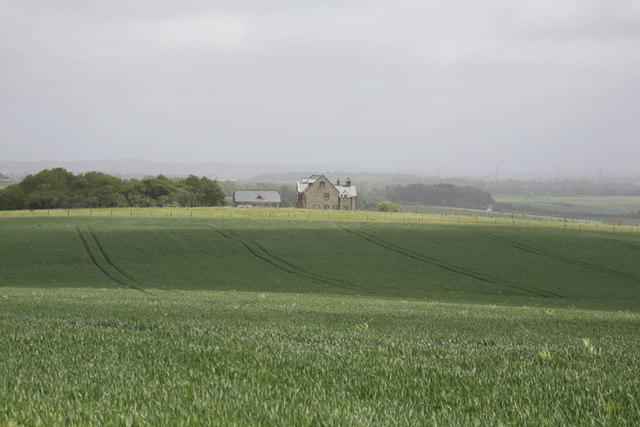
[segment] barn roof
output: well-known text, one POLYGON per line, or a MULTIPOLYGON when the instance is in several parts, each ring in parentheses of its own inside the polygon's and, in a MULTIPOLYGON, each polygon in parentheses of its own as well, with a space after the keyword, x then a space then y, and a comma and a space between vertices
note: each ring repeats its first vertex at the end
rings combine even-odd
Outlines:
POLYGON ((234 202, 275 203, 281 203, 281 197, 279 191, 273 190, 238 190, 234 192, 234 202))

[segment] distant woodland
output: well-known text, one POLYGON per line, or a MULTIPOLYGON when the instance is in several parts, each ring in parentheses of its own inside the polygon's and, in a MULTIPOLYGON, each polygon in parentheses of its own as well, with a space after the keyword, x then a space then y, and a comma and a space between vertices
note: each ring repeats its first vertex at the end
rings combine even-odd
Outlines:
POLYGON ((385 201, 390 201, 402 205, 418 205, 452 207, 471 209, 484 209, 496 203, 490 194, 480 189, 469 186, 458 186, 451 184, 437 184, 429 185, 417 183, 417 184, 400 185, 388 186, 383 189, 376 189, 359 192, 359 205, 365 209, 375 209, 378 203, 385 201))
POLYGON ((487 207, 494 203, 494 201, 490 194, 477 188, 468 186, 461 187, 450 184, 437 184, 433 185, 415 184, 411 184, 406 186, 397 186, 387 187, 386 192, 388 200, 398 203, 416 203, 424 205, 439 206, 449 206, 463 208, 470 208, 482 209, 487 207))
POLYGON ((76 175, 62 168, 41 171, 34 175, 29 175, 20 182, 9 186, 0 191, 0 210, 35 209, 48 209, 120 207, 185 206, 220 206, 225 204, 225 195, 217 181, 213 181, 205 177, 200 178, 192 175, 186 178, 173 180, 162 175, 143 179, 133 179, 125 180, 99 172, 92 172, 76 175))

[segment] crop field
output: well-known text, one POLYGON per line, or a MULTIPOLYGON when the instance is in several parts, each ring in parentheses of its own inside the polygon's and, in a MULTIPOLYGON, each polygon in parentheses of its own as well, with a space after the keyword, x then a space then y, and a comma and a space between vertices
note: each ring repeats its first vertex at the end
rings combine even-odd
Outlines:
POLYGON ((301 424, 360 425, 383 424, 638 424, 640 420, 640 379, 636 372, 640 361, 640 233, 506 224, 465 224, 248 218, 148 216, 33 216, 0 218, 0 424, 114 424, 137 425, 180 424, 301 424))
POLYGON ((640 233, 510 226, 341 222, 337 221, 293 221, 275 219, 99 217, 35 217, 31 218, 2 218, 0 230, 0 286, 45 288, 58 287, 89 287, 102 288, 223 290, 333 294, 431 299, 447 301, 627 309, 640 307, 639 279, 640 233))

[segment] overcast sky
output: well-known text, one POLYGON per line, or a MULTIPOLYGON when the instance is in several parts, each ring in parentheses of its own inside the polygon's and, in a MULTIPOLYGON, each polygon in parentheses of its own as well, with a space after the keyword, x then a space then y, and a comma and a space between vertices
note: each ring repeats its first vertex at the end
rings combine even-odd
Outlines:
POLYGON ((570 171, 626 170, 640 175, 640 0, 449 0, 445 1, 359 0, 192 1, 188 0, 0 0, 0 160, 83 160, 135 158, 157 161, 209 161, 213 162, 342 165, 360 169, 377 168, 425 174, 495 174, 497 166, 501 174, 570 171))

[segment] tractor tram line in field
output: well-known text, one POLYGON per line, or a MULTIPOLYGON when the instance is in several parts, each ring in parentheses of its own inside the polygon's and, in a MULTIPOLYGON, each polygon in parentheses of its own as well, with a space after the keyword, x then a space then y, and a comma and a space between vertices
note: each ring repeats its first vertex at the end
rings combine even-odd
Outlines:
POLYGON ((614 240, 612 239, 602 238, 600 239, 609 243, 613 244, 629 249, 636 251, 640 251, 640 245, 636 245, 632 243, 614 240))
POLYGON ((104 275, 117 283, 121 285, 144 293, 146 291, 139 286, 143 284, 130 276, 117 267, 109 258, 101 245, 89 227, 83 231, 78 225, 76 230, 81 240, 85 250, 91 261, 104 275), (94 249, 90 248, 94 245, 94 249))
POLYGON ((350 289, 367 294, 372 294, 371 290, 365 288, 339 279, 328 277, 319 277, 309 272, 299 268, 284 260, 270 253, 261 245, 254 241, 245 242, 242 238, 232 231, 227 229, 225 232, 210 225, 211 229, 217 232, 225 238, 236 242, 242 246, 256 258, 265 262, 282 271, 299 277, 317 282, 321 284, 350 289))
MULTIPOLYGON (((536 255, 549 258, 556 261, 589 269, 601 273, 635 281, 640 281, 637 277, 623 272, 572 258, 557 254, 545 252, 530 246, 505 238, 477 232, 473 232, 474 234, 496 242, 504 244, 516 249, 536 255)), ((615 244, 619 242, 611 242, 615 244)))
POLYGON ((532 295, 538 297, 547 298, 551 297, 560 298, 565 298, 560 294, 536 288, 524 288, 515 283, 499 278, 485 276, 456 265, 446 263, 399 246, 363 231, 355 231, 347 228, 350 233, 375 245, 426 264, 435 266, 442 269, 474 279, 484 282, 496 284, 521 292, 525 295, 532 295))
POLYGON ((88 228, 89 233, 95 242, 99 250, 108 264, 116 270, 123 276, 129 280, 141 286, 144 286, 144 284, 138 280, 134 278, 120 268, 114 263, 111 260, 103 248, 101 244, 95 235, 91 228, 88 228))

